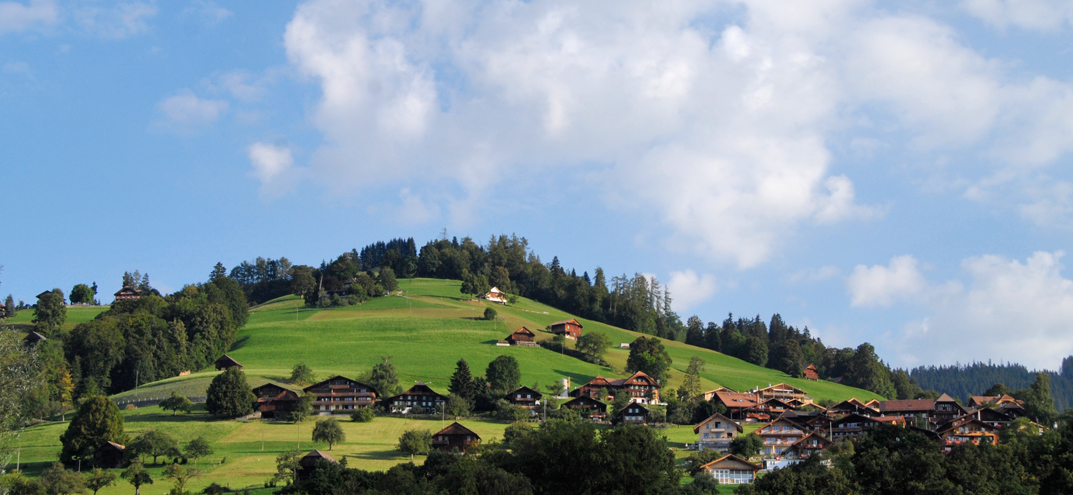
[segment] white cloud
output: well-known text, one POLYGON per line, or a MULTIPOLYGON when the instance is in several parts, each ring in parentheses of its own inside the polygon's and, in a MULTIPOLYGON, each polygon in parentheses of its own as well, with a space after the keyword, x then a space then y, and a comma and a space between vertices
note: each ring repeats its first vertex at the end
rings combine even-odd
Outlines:
POLYGON ((311 0, 298 8, 283 37, 288 57, 300 73, 320 86, 322 95, 311 116, 326 143, 312 154, 310 176, 336 195, 356 195, 370 186, 405 187, 425 201, 441 202, 454 220, 480 214, 471 208, 494 184, 535 174, 554 175, 569 170, 590 181, 598 198, 649 212, 672 230, 666 243, 747 268, 768 260, 798 227, 880 217, 885 209, 860 204, 851 177, 832 172, 832 136, 860 126, 879 135, 849 138, 878 150, 908 135, 917 153, 950 153, 973 188, 987 179, 1000 188, 1010 181, 996 179, 1052 165, 1073 146, 1073 90, 1069 83, 1043 77, 1018 77, 1006 62, 981 55, 968 46, 954 28, 925 16, 889 13, 861 0, 815 2, 793 5, 743 0, 741 21, 713 25, 726 4, 615 2, 578 3, 561 0, 414 3, 311 0), (873 113, 892 119, 882 130, 864 124, 873 113))
POLYGON ((1073 2, 1066 0, 963 0, 962 5, 969 13, 998 28, 1005 29, 1010 26, 1043 31, 1053 31, 1073 22, 1073 2))
POLYGON ((170 124, 182 129, 204 126, 216 122, 229 107, 229 102, 222 100, 202 99, 188 90, 184 90, 163 100, 158 104, 158 108, 170 124))
POLYGON ((0 34, 8 32, 19 32, 27 30, 36 25, 48 25, 57 23, 59 11, 53 0, 30 0, 29 3, 10 1, 0 2, 0 34))
POLYGON ((805 282, 819 282, 829 280, 839 276, 842 272, 838 267, 829 265, 814 269, 807 269, 799 270, 787 276, 787 280, 792 283, 805 282))
POLYGON ((209 24, 214 25, 219 23, 234 15, 231 11, 210 0, 196 0, 190 4, 187 8, 183 10, 183 15, 195 15, 199 17, 209 24))
POLYGON ((899 354, 898 359, 902 364, 941 363, 967 362, 990 359, 1022 363, 1031 368, 1057 369, 1063 357, 1073 353, 1073 332, 1069 332, 1069 322, 1073 320, 1073 281, 1062 276, 1061 252, 1036 252, 1023 262, 992 255, 968 258, 961 265, 971 280, 963 290, 958 283, 948 284, 955 289, 944 291, 943 296, 929 298, 930 316, 908 323, 891 341, 899 354))
POLYGON ((858 264, 846 281, 847 288, 851 298, 851 307, 889 306, 898 300, 913 300, 921 297, 928 288, 927 282, 918 268, 918 262, 913 256, 905 255, 892 258, 888 266, 876 265, 869 267, 858 264))
POLYGON ((676 311, 686 311, 693 307, 710 299, 719 290, 715 277, 710 274, 698 275, 692 268, 684 271, 675 271, 670 274, 670 279, 667 285, 673 299, 676 311))
POLYGON ((252 168, 250 175, 261 182, 260 192, 263 196, 271 198, 291 191, 300 178, 301 170, 294 166, 294 161, 292 150, 287 146, 258 142, 251 145, 248 150, 248 154, 252 168))
POLYGON ((120 39, 143 33, 149 30, 148 20, 156 15, 158 10, 154 2, 138 2, 125 2, 105 8, 96 6, 76 8, 74 12, 77 19, 84 29, 92 34, 106 38, 120 39))

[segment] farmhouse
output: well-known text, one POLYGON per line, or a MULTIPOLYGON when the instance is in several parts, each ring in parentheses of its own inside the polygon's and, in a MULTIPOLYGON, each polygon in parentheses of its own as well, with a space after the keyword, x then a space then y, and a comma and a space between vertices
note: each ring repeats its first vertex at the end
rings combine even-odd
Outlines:
POLYGON ((702 472, 714 477, 721 485, 726 484, 745 484, 752 483, 761 466, 753 464, 742 458, 732 455, 727 455, 716 460, 700 466, 702 472))
POLYGON ((831 438, 836 441, 849 438, 860 438, 868 429, 873 428, 881 424, 888 424, 904 426, 906 421, 900 416, 878 416, 872 417, 855 414, 850 414, 842 418, 832 421, 831 426, 831 438))
POLYGON ((519 346, 535 346, 535 333, 523 326, 514 332, 505 339, 510 345, 519 346))
POLYGON ((626 424, 643 425, 647 424, 649 413, 648 409, 638 404, 631 404, 616 412, 615 417, 621 423, 626 424))
POLYGON ((457 422, 455 422, 442 430, 434 434, 432 444, 433 448, 443 451, 455 451, 464 452, 467 447, 479 444, 481 438, 475 433, 457 422))
POLYGON ((255 412, 261 413, 261 417, 267 419, 284 419, 284 415, 293 410, 299 399, 299 395, 295 392, 273 383, 267 383, 267 384, 251 389, 257 399, 254 405, 255 412))
POLYGON ((621 393, 629 394, 633 402, 644 404, 654 404, 659 402, 659 385, 654 379, 639 370, 629 377, 622 379, 608 379, 598 375, 597 377, 572 392, 573 397, 587 396, 592 398, 605 399, 604 397, 599 397, 600 392, 605 389, 613 395, 621 393))
POLYGON ((804 459, 814 455, 820 454, 830 446, 834 442, 822 436, 819 432, 812 432, 783 451, 781 455, 793 458, 804 459))
POLYGON ((776 419, 767 425, 757 430, 756 434, 763 440, 764 446, 762 450, 763 454, 777 455, 806 436, 803 426, 782 417, 776 419))
POLYGON ((998 440, 997 428, 984 422, 969 416, 952 421, 937 429, 936 432, 948 450, 955 445, 966 443, 978 444, 982 442, 995 444, 998 440))
POLYGON ((563 335, 568 339, 575 340, 581 336, 583 326, 575 319, 569 319, 571 320, 566 320, 554 322, 550 326, 552 333, 558 335, 563 335))
POLYGON ((505 399, 513 405, 529 408, 534 408, 540 404, 540 399, 543 397, 541 393, 528 387, 523 386, 505 395, 505 399))
POLYGON ((957 417, 965 414, 968 412, 953 398, 944 392, 935 402, 933 417, 933 423, 940 424, 952 420, 957 417))
POLYGON ((109 441, 107 441, 94 452, 94 460, 99 467, 106 469, 114 469, 122 467, 126 464, 125 450, 125 446, 109 441))
POLYGON ((297 471, 297 476, 298 480, 305 480, 310 478, 315 470, 319 461, 324 461, 333 463, 337 463, 337 461, 329 455, 318 450, 314 449, 299 460, 299 468, 297 471))
POLYGON ((843 401, 831 406, 827 409, 828 413, 833 415, 844 414, 856 414, 864 416, 879 416, 880 412, 877 410, 869 407, 855 398, 851 398, 843 401))
POLYGON ((935 401, 927 399, 919 399, 915 400, 904 400, 882 401, 878 402, 878 409, 881 414, 885 416, 891 416, 896 415, 908 418, 922 418, 926 420, 931 421, 935 413, 935 401))
POLYGON ((481 296, 483 298, 488 301, 503 304, 507 304, 506 294, 498 289, 497 287, 492 287, 488 292, 481 296))
POLYGON ((379 395, 371 386, 337 375, 321 382, 314 384, 303 389, 304 392, 312 394, 316 397, 313 403, 313 411, 322 414, 342 413, 347 414, 357 409, 373 405, 379 395))
POLYGON ((583 417, 590 417, 591 419, 598 420, 606 418, 606 413, 607 405, 595 399, 585 395, 581 395, 563 404, 559 407, 578 410, 583 417))
MULTIPOLYGON (((131 300, 140 298, 143 292, 139 289, 135 289, 129 286, 125 286, 114 294, 115 301, 131 300)), ((37 297, 41 297, 40 295, 37 297)))
POLYGON ((229 356, 225 354, 216 360, 214 363, 215 368, 219 371, 228 369, 233 367, 237 367, 240 371, 243 367, 241 364, 229 356))
POLYGON ((718 389, 714 391, 713 400, 727 408, 727 416, 736 420, 740 420, 755 421, 759 419, 765 419, 755 416, 749 417, 750 412, 755 412, 760 404, 759 398, 756 394, 735 392, 728 390, 718 389))
POLYGON ((761 389, 757 390, 756 394, 759 398, 764 400, 771 399, 778 399, 786 401, 795 399, 810 402, 810 400, 806 400, 807 394, 805 391, 784 383, 780 383, 761 389))
POLYGON ((693 428, 694 433, 699 435, 696 443, 698 450, 705 449, 709 449, 721 452, 725 452, 729 450, 731 442, 743 431, 743 426, 721 414, 716 413, 704 420, 693 428))
POLYGON ((815 365, 809 364, 803 371, 804 378, 810 380, 814 380, 819 381, 819 375, 818 370, 815 365))
POLYGON ((406 413, 416 408, 420 411, 424 411, 433 410, 438 405, 446 403, 447 397, 435 392, 423 382, 418 382, 413 386, 400 394, 388 398, 387 401, 392 411, 396 411, 406 413))

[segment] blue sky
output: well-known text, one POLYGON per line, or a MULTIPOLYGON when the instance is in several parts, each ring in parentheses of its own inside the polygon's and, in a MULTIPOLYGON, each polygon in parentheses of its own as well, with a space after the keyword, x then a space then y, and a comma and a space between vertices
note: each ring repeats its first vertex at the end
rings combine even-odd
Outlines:
POLYGON ((767 319, 775 312, 840 347, 870 341, 889 363, 900 366, 994 360, 1052 369, 1073 352, 1073 279, 1065 266, 1073 225, 1073 2, 1042 0, 966 0, 962 2, 776 1, 649 2, 492 1, 380 2, 121 2, 0 1, 0 265, 0 293, 29 301, 40 290, 96 281, 106 295, 117 290, 122 272, 139 269, 164 291, 202 280, 218 260, 229 267, 260 255, 313 264, 376 240, 412 235, 420 245, 446 228, 451 236, 524 235, 538 253, 581 271, 650 274, 670 285, 678 313, 720 322, 728 312, 767 319))

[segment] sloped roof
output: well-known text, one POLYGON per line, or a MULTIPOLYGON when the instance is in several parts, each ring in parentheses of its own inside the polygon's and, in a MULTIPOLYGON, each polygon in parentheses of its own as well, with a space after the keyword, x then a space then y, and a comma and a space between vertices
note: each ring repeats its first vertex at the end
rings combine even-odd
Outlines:
POLYGON ((568 320, 563 320, 551 323, 552 327, 560 325, 571 324, 583 328, 583 325, 575 319, 570 319, 568 320))
POLYGON ((699 433, 699 429, 704 425, 716 419, 721 419, 726 422, 735 426, 739 433, 743 431, 743 427, 736 422, 719 413, 715 413, 699 423, 693 427, 694 433, 699 433))
POLYGON ((756 395, 751 393, 724 392, 720 391, 716 391, 715 394, 726 407, 736 407, 741 408, 756 407, 758 404, 758 399, 756 395))
POLYGON ((507 397, 513 396, 515 394, 521 392, 525 392, 527 391, 533 395, 538 399, 542 397, 542 393, 529 387, 525 386, 522 386, 506 394, 507 397))
POLYGON ((299 460, 299 464, 305 467, 309 467, 314 466, 317 460, 322 459, 335 463, 338 462, 333 457, 319 450, 315 449, 308 453, 299 460))
POLYGON ((389 400, 405 395, 432 395, 440 398, 446 400, 446 397, 436 392, 423 382, 416 382, 413 386, 399 394, 389 397, 389 400))
POLYGON ((48 339, 42 335, 34 331, 30 331, 24 339, 24 341, 33 343, 43 341, 47 341, 48 339))
POLYGON ((230 357, 230 356, 226 354, 214 361, 214 365, 219 366, 221 363, 225 365, 234 366, 243 366, 238 361, 230 357))
POLYGON ((935 401, 927 399, 917 399, 915 400, 902 400, 880 401, 878 410, 882 413, 891 412, 903 412, 930 411, 934 409, 935 401))
POLYGON ((956 403, 957 401, 946 393, 944 393, 934 402, 952 402, 956 403))
POLYGON ((821 444, 820 448, 825 449, 834 442, 828 439, 818 432, 815 431, 808 434, 785 449, 782 453, 784 455, 789 452, 800 446, 804 446, 809 439, 818 439, 821 444))
POLYGON ((730 454, 700 466, 700 469, 708 469, 715 468, 716 465, 721 464, 737 464, 737 467, 751 469, 755 472, 761 470, 761 466, 754 464, 744 459, 732 454, 730 454))
POLYGON ((511 335, 515 335, 520 334, 526 335, 535 336, 535 333, 523 326, 513 332, 511 335))
POLYGON ((560 407, 567 407, 576 405, 581 406, 602 406, 606 409, 606 404, 596 399, 594 399, 586 395, 582 395, 562 404, 560 407))
POLYGON ((479 441, 480 437, 476 433, 457 422, 453 422, 452 424, 434 434, 434 436, 447 435, 470 435, 477 438, 479 441))
POLYGON ((353 385, 358 385, 370 389, 374 394, 379 395, 378 391, 373 387, 369 385, 357 381, 341 375, 336 375, 329 378, 316 383, 306 387, 301 390, 308 391, 313 388, 327 384, 333 380, 339 379, 346 380, 353 383, 353 385))

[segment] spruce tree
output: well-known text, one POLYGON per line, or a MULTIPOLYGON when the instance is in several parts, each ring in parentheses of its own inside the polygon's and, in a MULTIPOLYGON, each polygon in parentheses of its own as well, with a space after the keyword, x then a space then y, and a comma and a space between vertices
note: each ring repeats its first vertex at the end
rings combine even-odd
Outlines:
POLYGON ((450 393, 458 396, 471 402, 475 399, 476 392, 472 375, 467 362, 463 359, 459 359, 456 365, 456 370, 452 375, 448 389, 450 393))

